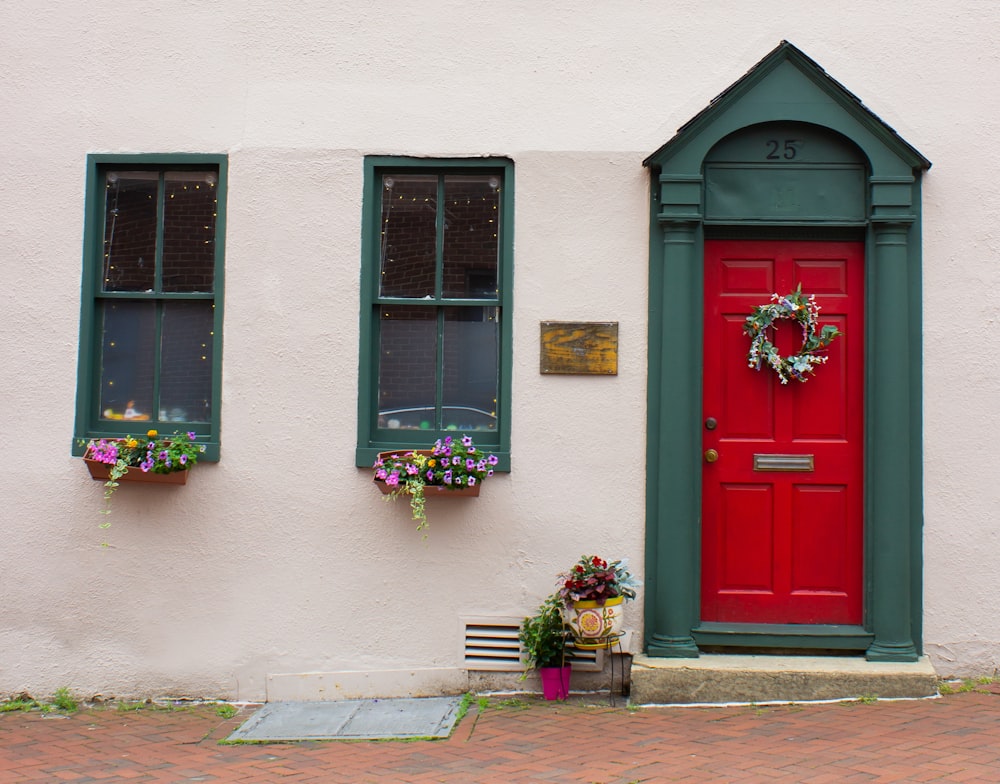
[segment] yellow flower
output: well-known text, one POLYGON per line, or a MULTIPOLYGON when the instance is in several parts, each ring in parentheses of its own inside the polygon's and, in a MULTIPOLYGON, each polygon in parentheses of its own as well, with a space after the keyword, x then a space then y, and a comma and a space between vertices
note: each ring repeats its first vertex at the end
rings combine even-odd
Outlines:
POLYGON ((433 459, 429 459, 431 460, 428 460, 427 464, 429 467, 433 467, 436 465, 436 461, 433 459))
POLYGON ((153 438, 157 437, 158 433, 158 431, 154 429, 152 429, 147 432, 147 437, 152 438, 153 438))
POLYGON ((130 448, 135 448, 138 446, 138 442, 136 439, 132 438, 127 441, 127 446, 130 448))

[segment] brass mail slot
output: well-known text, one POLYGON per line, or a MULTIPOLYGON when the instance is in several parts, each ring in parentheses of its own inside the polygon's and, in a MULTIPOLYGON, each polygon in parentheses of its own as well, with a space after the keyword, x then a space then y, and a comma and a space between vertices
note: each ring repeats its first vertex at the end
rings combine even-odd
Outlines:
POLYGON ((754 471, 791 472, 810 472, 814 470, 814 455, 810 454, 754 454, 754 471))

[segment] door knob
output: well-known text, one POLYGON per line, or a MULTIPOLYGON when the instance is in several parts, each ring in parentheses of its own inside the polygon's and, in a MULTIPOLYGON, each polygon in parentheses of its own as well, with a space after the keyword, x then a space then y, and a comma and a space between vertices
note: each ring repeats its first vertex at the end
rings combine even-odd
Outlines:
POLYGON ((704 454, 705 461, 709 463, 713 463, 717 461, 719 457, 719 453, 714 449, 707 449, 704 454))

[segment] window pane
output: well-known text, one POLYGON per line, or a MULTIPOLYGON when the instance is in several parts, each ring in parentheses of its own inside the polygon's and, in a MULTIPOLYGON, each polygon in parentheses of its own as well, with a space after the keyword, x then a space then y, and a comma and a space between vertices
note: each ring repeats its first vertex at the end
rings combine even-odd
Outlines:
POLYGON ((437 176, 430 176, 393 174, 382 177, 380 273, 380 295, 384 297, 422 297, 433 296, 435 291, 437 176))
POLYGON ((163 305, 159 418, 163 421, 180 422, 208 422, 211 418, 211 400, 213 328, 213 304, 207 301, 171 301, 163 305))
POLYGON ((394 429, 424 429, 435 428, 436 362, 437 320, 435 307, 386 306, 381 308, 378 381, 378 427, 394 429))
POLYGON ((154 289, 155 274, 158 177, 157 172, 127 171, 108 171, 105 178, 105 206, 104 257, 102 284, 104 291, 145 291, 154 289))
POLYGON ((178 172, 165 173, 165 182, 162 270, 162 290, 168 292, 209 292, 213 291, 215 250, 216 200, 216 175, 212 172, 178 172))
POLYGON ((451 298, 497 298, 497 287, 500 177, 495 174, 470 176, 462 175, 446 175, 444 196, 445 210, 443 273, 443 296, 451 298))
POLYGON ((149 420, 153 412, 153 378, 155 335, 155 304, 151 302, 104 302, 103 307, 103 324, 100 411, 100 418, 112 420, 133 419, 139 421, 149 420))
POLYGON ((444 330, 443 428, 467 431, 496 429, 496 413, 499 370, 499 332, 498 309, 493 307, 445 308, 444 330))

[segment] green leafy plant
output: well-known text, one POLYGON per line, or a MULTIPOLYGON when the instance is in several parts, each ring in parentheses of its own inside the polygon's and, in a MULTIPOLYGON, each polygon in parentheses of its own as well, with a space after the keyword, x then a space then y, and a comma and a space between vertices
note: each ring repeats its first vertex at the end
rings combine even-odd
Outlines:
POLYGON ((560 667, 565 665, 565 652, 570 633, 565 624, 562 613, 562 601, 556 594, 548 596, 539 607, 535 615, 524 618, 519 631, 519 637, 524 655, 525 668, 520 679, 524 680, 531 670, 543 667, 560 667))
POLYGON ((577 601, 595 601, 602 605, 609 599, 621 596, 628 600, 635 598, 639 583, 628 570, 627 559, 609 562, 597 556, 584 555, 570 570, 559 575, 557 595, 567 607, 577 601))
MULTIPOLYGON (((129 436, 119 439, 108 439, 92 440, 88 442, 84 457, 108 465, 108 479, 104 484, 104 508, 100 511, 106 518, 111 512, 111 501, 122 477, 126 475, 130 468, 136 468, 147 473, 167 474, 187 470, 194 466, 205 447, 195 443, 196 436, 195 432, 176 433, 170 438, 160 438, 157 430, 149 430, 145 438, 129 436)), ((110 522, 106 519, 99 525, 103 529, 110 528, 110 522)), ((106 541, 101 546, 109 546, 106 541)))
POLYGON ((26 694, 22 694, 0 703, 0 713, 4 712, 21 711, 29 711, 34 708, 39 707, 39 703, 26 694))
POLYGON ((145 438, 129 436, 119 439, 108 439, 92 440, 88 443, 86 457, 113 466, 124 463, 125 468, 136 467, 142 471, 160 474, 167 474, 190 469, 196 464, 199 456, 204 450, 204 445, 195 444, 197 435, 193 432, 175 433, 172 437, 160 438, 157 430, 149 430, 145 438))
POLYGON ((61 687, 56 690, 52 701, 52 705, 57 708, 68 712, 72 712, 76 711, 78 707, 78 702, 72 696, 67 687, 61 687))
POLYGON ((389 489, 386 500, 394 500, 402 495, 410 495, 412 519, 418 520, 417 531, 423 531, 428 524, 425 508, 425 487, 432 486, 457 490, 478 485, 493 474, 498 461, 495 455, 485 453, 475 446, 471 437, 463 435, 458 443, 451 436, 437 440, 430 450, 416 450, 381 453, 373 466, 376 480, 384 483, 389 489))

